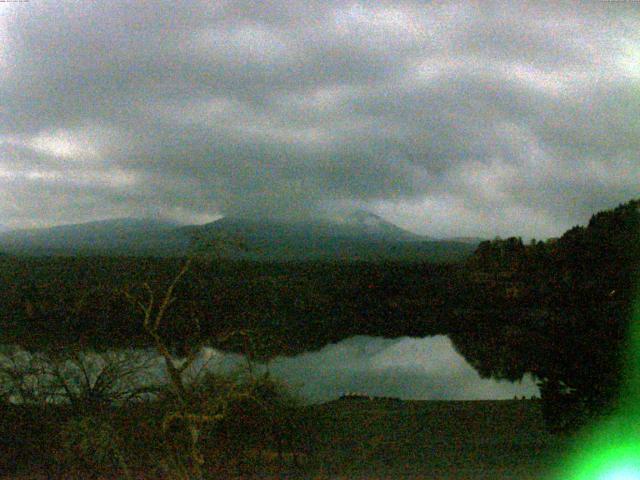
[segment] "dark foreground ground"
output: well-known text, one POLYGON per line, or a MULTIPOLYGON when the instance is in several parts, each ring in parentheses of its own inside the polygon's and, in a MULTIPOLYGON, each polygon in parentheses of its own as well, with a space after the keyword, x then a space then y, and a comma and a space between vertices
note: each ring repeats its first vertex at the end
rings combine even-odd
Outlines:
POLYGON ((331 458, 336 468, 332 473, 345 478, 414 478, 437 479, 540 479, 548 477, 557 460, 557 453, 565 442, 549 434, 544 429, 539 403, 535 401, 490 401, 448 402, 418 401, 399 402, 387 401, 343 400, 316 407, 322 412, 324 439, 323 451, 331 458))
MULTIPOLYGON (((265 460, 261 467, 239 474, 236 468, 212 471, 210 478, 265 478, 354 479, 505 480, 533 480, 553 478, 553 470, 565 449, 568 440, 551 435, 544 430, 539 403, 531 400, 497 401, 409 401, 348 399, 310 407, 313 419, 311 448, 300 456, 302 466, 295 467, 291 461, 277 467, 265 460)), ((3 479, 87 478, 87 473, 62 472, 55 475, 34 466, 2 477, 3 479)), ((136 478, 155 479, 168 478, 156 470, 136 473, 136 478)), ((119 473, 103 474, 92 478, 119 478, 119 473)))

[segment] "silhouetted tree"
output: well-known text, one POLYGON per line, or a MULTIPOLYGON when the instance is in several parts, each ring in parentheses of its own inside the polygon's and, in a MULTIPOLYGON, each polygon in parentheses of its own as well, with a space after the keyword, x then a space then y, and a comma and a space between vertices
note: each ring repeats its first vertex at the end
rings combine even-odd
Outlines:
POLYGON ((533 243, 525 247, 518 239, 497 240, 482 243, 468 263, 468 290, 465 304, 452 331, 452 338, 456 346, 483 376, 516 379, 529 372, 539 380, 546 419, 552 428, 575 425, 612 407, 618 395, 622 379, 624 342, 631 314, 631 306, 640 263, 640 200, 635 200, 609 211, 601 212, 592 217, 587 227, 574 227, 557 240, 533 243))

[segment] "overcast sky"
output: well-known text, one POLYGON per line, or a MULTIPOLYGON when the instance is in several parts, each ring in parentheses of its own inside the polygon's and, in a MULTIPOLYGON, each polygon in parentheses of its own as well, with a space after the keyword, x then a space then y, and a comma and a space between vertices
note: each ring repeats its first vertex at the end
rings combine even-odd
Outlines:
POLYGON ((461 2, 245 1, 119 1, 82 2, 33 0, 23 3, 0 3, 0 226, 30 227, 126 216, 160 216, 187 222, 204 222, 225 214, 300 216, 346 208, 366 208, 414 232, 438 236, 481 235, 557 236, 572 225, 586 223, 591 213, 640 196, 640 5, 635 2, 461 2))

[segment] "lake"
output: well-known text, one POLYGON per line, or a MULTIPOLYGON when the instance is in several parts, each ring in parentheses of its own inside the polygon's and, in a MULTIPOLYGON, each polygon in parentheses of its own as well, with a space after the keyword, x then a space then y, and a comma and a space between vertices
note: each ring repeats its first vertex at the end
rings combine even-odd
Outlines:
MULTIPOLYGON (((454 348, 450 340, 445 336, 387 339, 379 337, 355 336, 333 344, 327 345, 320 350, 291 357, 277 357, 266 365, 259 365, 258 368, 268 368, 272 375, 284 382, 308 403, 319 403, 337 398, 346 393, 350 393, 421 400, 475 400, 506 399, 539 396, 539 390, 531 376, 525 376, 521 382, 500 381, 481 378, 477 373, 454 348)), ((222 352, 211 348, 203 348, 191 373, 208 369, 221 372, 230 372, 243 366, 247 362, 242 355, 222 352)), ((148 371, 143 375, 132 377, 132 381, 142 383, 158 383, 164 380, 164 367, 161 358, 152 351, 137 350, 135 354, 146 359, 148 371)), ((88 370, 98 372, 101 364, 100 358, 87 353, 88 370)), ((81 371, 69 364, 65 370, 69 377, 79 376, 81 371)), ((19 361, 26 362, 29 356, 23 353, 19 361)))

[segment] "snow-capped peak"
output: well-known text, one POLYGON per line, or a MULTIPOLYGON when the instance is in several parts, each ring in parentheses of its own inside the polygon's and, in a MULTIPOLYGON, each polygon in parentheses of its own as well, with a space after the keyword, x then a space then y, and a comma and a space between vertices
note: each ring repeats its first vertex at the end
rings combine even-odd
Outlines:
POLYGON ((370 212, 363 210, 356 210, 345 217, 345 223, 357 225, 361 225, 371 227, 377 227, 381 226, 387 222, 380 217, 370 212))

